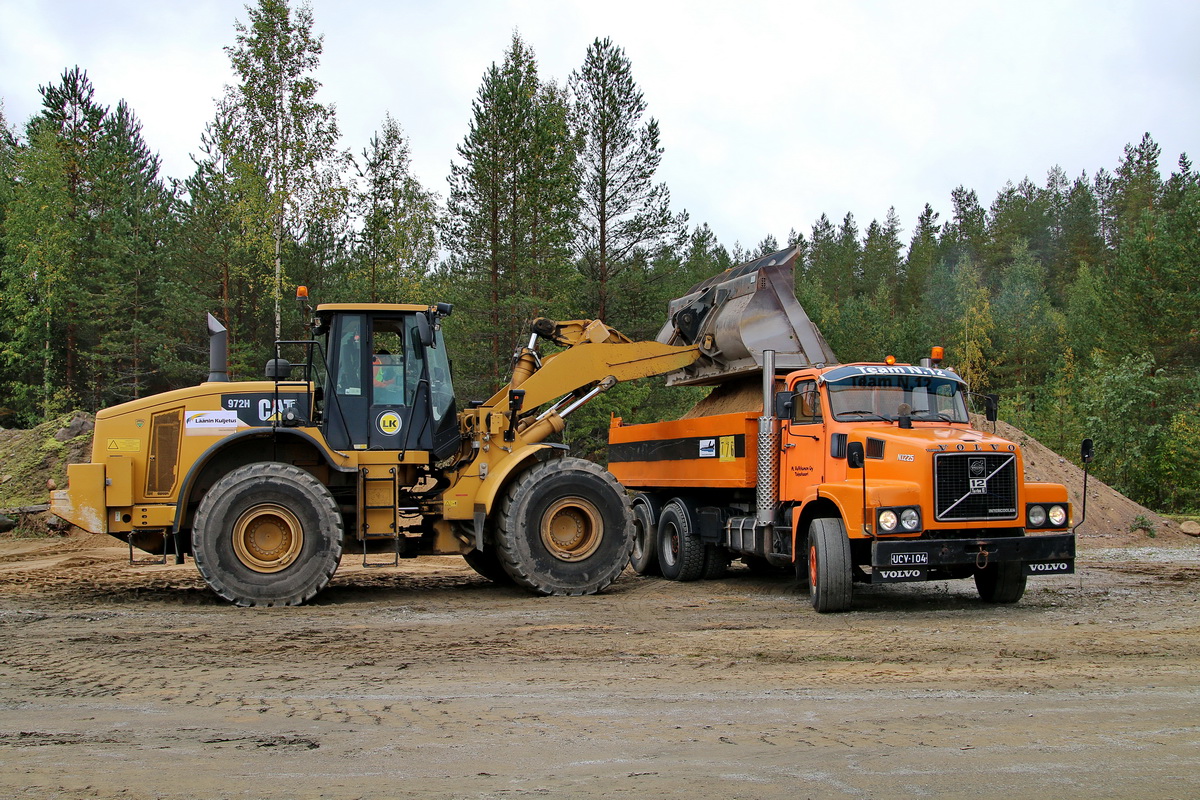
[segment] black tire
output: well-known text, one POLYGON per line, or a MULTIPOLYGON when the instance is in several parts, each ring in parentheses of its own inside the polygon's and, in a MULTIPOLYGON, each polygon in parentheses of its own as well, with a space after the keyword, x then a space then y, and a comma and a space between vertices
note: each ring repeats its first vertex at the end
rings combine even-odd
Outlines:
POLYGON ((1027 580, 1022 562, 1007 562, 988 565, 981 569, 976 569, 974 573, 975 584, 982 602, 1006 604, 1019 602, 1025 591, 1027 580))
POLYGON ((701 575, 702 579, 719 579, 725 577, 728 571, 731 559, 729 552, 723 547, 715 545, 707 544, 704 547, 704 567, 701 575))
POLYGON ((472 550, 463 554, 463 558, 470 567, 481 576, 495 583, 503 585, 511 585, 515 582, 505 569, 494 547, 486 551, 472 550))
POLYGON ((818 518, 810 522, 807 551, 809 595, 814 609, 821 613, 846 611, 852 603, 852 565, 850 543, 841 520, 837 518, 818 518))
POLYGON ((651 494, 638 494, 633 499, 632 504, 634 535, 631 556, 631 566, 639 575, 654 576, 661 575, 657 551, 658 546, 657 523, 660 510, 660 502, 651 494))
POLYGON ((694 508, 690 502, 680 498, 673 498, 665 504, 660 514, 658 524, 658 560, 663 577, 677 581, 694 581, 703 575, 705 564, 705 548, 699 539, 694 508))
POLYGON ((264 462, 243 466, 222 477, 203 497, 196 512, 192 534, 193 557, 202 576, 219 596, 239 606, 297 606, 311 599, 326 586, 341 561, 343 534, 342 518, 330 491, 311 474, 292 465, 264 462))
POLYGON ((632 515, 626 494, 610 473, 595 464, 568 456, 538 463, 511 481, 497 514, 496 537, 499 558, 509 576, 519 585, 544 595, 581 595, 597 593, 613 582, 629 562, 633 533, 632 515))

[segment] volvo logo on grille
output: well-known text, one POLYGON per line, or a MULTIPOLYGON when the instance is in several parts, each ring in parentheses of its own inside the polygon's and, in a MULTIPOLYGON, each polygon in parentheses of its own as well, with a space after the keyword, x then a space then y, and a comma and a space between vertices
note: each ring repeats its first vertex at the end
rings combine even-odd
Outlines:
POLYGON ((985 474, 986 466, 986 461, 982 458, 969 458, 969 471, 972 476, 981 476, 985 474))

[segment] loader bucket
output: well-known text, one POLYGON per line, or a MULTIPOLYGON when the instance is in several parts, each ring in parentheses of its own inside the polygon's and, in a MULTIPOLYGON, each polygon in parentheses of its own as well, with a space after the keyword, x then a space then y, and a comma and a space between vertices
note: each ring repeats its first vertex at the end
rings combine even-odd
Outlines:
POLYGON ((793 271, 800 248, 791 248, 739 265, 694 286, 687 295, 669 302, 669 320, 658 334, 657 342, 674 345, 698 345, 702 356, 694 364, 667 376, 667 385, 706 385, 722 383, 735 376, 761 371, 764 350, 775 350, 776 372, 786 372, 813 365, 829 365, 839 363, 828 344, 795 297, 793 271))

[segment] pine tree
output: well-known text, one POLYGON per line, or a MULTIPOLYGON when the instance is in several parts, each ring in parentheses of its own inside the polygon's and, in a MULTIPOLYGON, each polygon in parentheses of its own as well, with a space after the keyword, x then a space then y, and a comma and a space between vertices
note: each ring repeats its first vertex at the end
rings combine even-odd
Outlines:
POLYGON ((986 214, 979 202, 976 192, 959 185, 951 194, 953 209, 953 218, 944 225, 940 241, 943 255, 952 265, 964 260, 970 260, 978 265, 983 254, 986 241, 986 214))
POLYGON ((179 329, 161 323, 164 296, 176 282, 167 241, 174 199, 159 177, 160 162, 142 139, 141 124, 123 100, 105 118, 96 157, 95 178, 96 271, 91 277, 90 325, 93 345, 84 356, 89 366, 93 408, 143 396, 148 392, 165 388, 159 376, 158 355, 179 350, 179 329))
POLYGON ((255 8, 247 7, 249 23, 236 22, 236 45, 225 48, 239 83, 227 88, 226 101, 233 124, 224 131, 234 137, 229 150, 234 174, 243 185, 243 205, 238 208, 244 226, 258 241, 263 260, 272 270, 271 292, 274 302, 274 332, 279 339, 282 325, 280 305, 285 277, 283 271, 284 249, 300 239, 309 218, 320 215, 339 216, 346 201, 346 189, 340 178, 349 157, 336 149, 339 134, 334 109, 315 100, 320 84, 312 75, 318 65, 324 38, 312 35, 313 19, 311 8, 304 2, 293 12, 287 0, 260 0, 255 8))
POLYGON ((439 219, 436 196, 424 188, 411 172, 409 145, 399 124, 388 114, 381 130, 372 137, 356 169, 363 185, 353 204, 362 225, 355 246, 356 282, 366 288, 360 296, 374 302, 413 302, 419 293, 421 280, 436 262, 438 245, 437 230, 439 219))
POLYGON ((877 220, 872 220, 863 239, 861 262, 861 290, 864 295, 874 296, 879 287, 883 287, 888 298, 888 309, 895 308, 897 301, 895 289, 903 283, 903 261, 900 253, 902 246, 900 239, 901 226, 894 208, 890 208, 882 226, 877 220))
POLYGON ((938 236, 939 232, 938 215, 927 203, 918 218, 904 263, 904 282, 901 292, 901 307, 905 309, 914 309, 918 307, 925 292, 926 285, 939 258, 938 236))
POLYGON ((567 110, 561 88, 540 82, 533 53, 515 33, 502 65, 493 64, 485 74, 473 106, 473 116, 468 133, 456 150, 462 161, 452 164, 446 240, 452 255, 440 280, 452 278, 453 298, 474 321, 469 340, 463 331, 460 352, 468 368, 459 372, 474 376, 476 385, 468 385, 468 391, 491 391, 507 370, 507 358, 516 342, 528 336, 526 326, 531 316, 554 314, 563 304, 561 289, 567 279, 567 259, 575 220, 578 185, 575 167, 577 144, 567 125, 567 110))
POLYGON ((627 320, 613 317, 610 308, 615 298, 627 298, 636 285, 615 287, 626 271, 639 264, 646 265, 656 253, 683 233, 683 220, 671 214, 669 193, 665 184, 653 182, 663 156, 657 119, 642 120, 647 104, 632 76, 631 63, 624 50, 607 38, 595 40, 589 47, 582 68, 571 75, 568 86, 572 98, 575 123, 584 141, 578 165, 581 173, 579 234, 576 245, 580 269, 585 279, 587 296, 596 316, 622 326, 627 320))
POLYGON ((1049 295, 1046 289, 1044 270, 1034 257, 1024 240, 1017 239, 1009 259, 1010 263, 1004 268, 999 289, 992 307, 995 325, 993 340, 995 351, 992 368, 998 385, 1032 399, 1035 389, 1042 384, 1051 368, 1055 353, 1054 345, 1062 338, 1062 321, 1057 312, 1052 309, 1049 295))

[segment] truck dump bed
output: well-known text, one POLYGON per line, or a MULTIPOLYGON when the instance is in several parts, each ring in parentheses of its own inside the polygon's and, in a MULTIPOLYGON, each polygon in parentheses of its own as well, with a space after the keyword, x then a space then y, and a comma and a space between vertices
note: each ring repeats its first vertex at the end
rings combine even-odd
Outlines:
POLYGON ((756 441, 760 412, 748 413, 741 412, 626 426, 619 417, 614 419, 609 432, 609 470, 625 487, 637 489, 660 487, 714 488, 754 488, 756 484, 757 454, 756 441))

